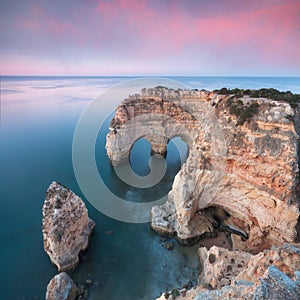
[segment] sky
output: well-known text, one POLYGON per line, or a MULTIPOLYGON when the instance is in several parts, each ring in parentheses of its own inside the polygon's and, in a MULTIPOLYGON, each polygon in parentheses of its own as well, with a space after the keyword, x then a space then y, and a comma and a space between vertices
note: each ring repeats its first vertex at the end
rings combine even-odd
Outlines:
POLYGON ((113 75, 226 76, 300 76, 300 0, 294 0, 163 0, 54 0, 50 1, 38 0, 0 0, 0 74, 5 75, 113 75))

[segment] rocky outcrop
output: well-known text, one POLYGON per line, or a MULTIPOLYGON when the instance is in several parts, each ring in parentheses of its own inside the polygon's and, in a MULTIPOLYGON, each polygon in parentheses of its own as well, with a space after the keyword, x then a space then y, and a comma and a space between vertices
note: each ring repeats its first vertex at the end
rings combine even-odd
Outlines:
POLYGON ((230 251, 215 246, 208 250, 205 248, 199 248, 199 256, 201 268, 199 278, 199 285, 189 290, 182 289, 177 292, 177 297, 173 296, 171 292, 163 295, 158 299, 179 299, 185 300, 216 299, 286 299, 291 300, 300 298, 300 245, 285 244, 280 247, 273 247, 269 250, 265 250, 256 255, 252 255, 248 253, 239 251, 230 251))
POLYGON ((51 260, 57 267, 59 271, 63 271, 75 268, 79 261, 79 253, 84 250, 87 249, 90 235, 95 225, 95 223, 88 216, 88 212, 84 203, 81 198, 77 196, 67 188, 57 182, 53 182, 49 187, 46 193, 46 198, 43 207, 43 227, 42 227, 44 243, 44 248, 51 260))
POLYGON ((53 277, 49 283, 47 287, 46 298, 46 300, 75 300, 77 295, 77 288, 75 284, 72 280, 68 275, 67 273, 63 272, 62 272, 53 277))
POLYGON ((299 115, 299 108, 293 108, 286 102, 261 98, 237 97, 233 95, 219 95, 213 92, 193 90, 176 90, 159 87, 151 89, 143 89, 140 94, 125 99, 117 109, 116 114, 111 123, 106 145, 108 156, 115 166, 127 159, 131 148, 135 141, 142 137, 148 138, 154 152, 164 154, 167 142, 175 136, 181 137, 188 145, 188 158, 175 178, 172 189, 168 196, 168 201, 162 206, 153 207, 151 213, 151 227, 159 233, 176 236, 179 241, 188 244, 210 234, 218 228, 230 231, 233 249, 250 251, 255 254, 274 245, 280 245, 286 242, 294 242, 297 238, 297 226, 299 218, 299 171, 298 167, 299 115))
POLYGON ((232 279, 236 277, 245 267, 249 261, 252 256, 250 253, 239 251, 230 251, 226 249, 214 246, 208 250, 204 247, 199 249, 198 251, 200 263, 200 270, 199 283, 212 289, 219 289, 227 285, 230 285, 232 279))

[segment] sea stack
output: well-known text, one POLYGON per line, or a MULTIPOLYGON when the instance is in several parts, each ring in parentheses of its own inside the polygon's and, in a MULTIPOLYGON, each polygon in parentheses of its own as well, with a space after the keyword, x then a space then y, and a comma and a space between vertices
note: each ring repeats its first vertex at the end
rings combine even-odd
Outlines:
POLYGON ((68 275, 67 273, 63 272, 61 272, 52 278, 47 287, 46 300, 75 300, 77 295, 77 287, 73 281, 68 275))
POLYGON ((81 198, 76 195, 70 190, 64 186, 54 181, 49 187, 46 193, 46 196, 43 207, 43 224, 42 228, 44 244, 44 248, 53 264, 57 265, 58 271, 64 271, 74 269, 77 265, 79 261, 79 253, 82 251, 87 249, 90 235, 95 225, 95 222, 89 218, 87 209, 81 198))

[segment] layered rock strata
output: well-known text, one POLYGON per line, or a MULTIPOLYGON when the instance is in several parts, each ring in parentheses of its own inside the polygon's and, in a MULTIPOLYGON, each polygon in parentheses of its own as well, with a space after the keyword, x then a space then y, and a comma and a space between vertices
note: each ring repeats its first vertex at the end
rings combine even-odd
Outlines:
POLYGON ((252 255, 248 253, 239 251, 229 251, 215 246, 208 250, 205 248, 199 248, 199 256, 201 268, 199 279, 199 285, 189 290, 177 290, 175 298, 175 292, 165 293, 158 300, 171 299, 183 300, 218 299, 265 299, 290 300, 299 299, 300 295, 300 244, 285 244, 279 247, 273 247, 269 250, 265 250, 256 255, 252 255))
POLYGON ((280 245, 285 242, 294 242, 297 238, 297 226, 299 218, 298 145, 300 128, 299 108, 293 108, 286 102, 267 99, 219 95, 213 92, 193 90, 176 90, 159 87, 151 89, 143 89, 141 93, 125 99, 117 109, 116 114, 110 125, 110 131, 107 136, 106 150, 111 161, 115 166, 126 160, 135 141, 142 137, 148 138, 154 153, 165 154, 167 142, 178 135, 187 143, 189 154, 186 162, 176 176, 167 201, 164 205, 152 208, 151 217, 151 227, 159 233, 175 236, 183 243, 192 243, 202 236, 212 233, 218 226, 231 231, 233 249, 246 250, 256 253, 273 245, 280 245))
POLYGON ((75 268, 79 261, 79 253, 88 247, 90 235, 95 225, 94 221, 88 218, 88 212, 84 203, 81 198, 77 196, 70 190, 57 182, 53 182, 49 187, 46 193, 46 198, 43 207, 43 224, 42 228, 44 244, 44 248, 49 256, 52 263, 56 265, 59 271, 63 271, 75 268))
POLYGON ((52 278, 47 287, 46 298, 46 300, 75 300, 77 296, 77 287, 73 280, 69 277, 67 273, 63 272, 61 272, 52 278))

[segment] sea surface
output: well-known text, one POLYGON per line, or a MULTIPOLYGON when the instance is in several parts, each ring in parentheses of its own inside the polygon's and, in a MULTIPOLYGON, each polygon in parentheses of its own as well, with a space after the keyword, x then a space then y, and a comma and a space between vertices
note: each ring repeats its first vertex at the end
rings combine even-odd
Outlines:
MULTIPOLYGON (((80 283, 91 277, 94 283, 89 289, 89 299, 122 299, 126 300, 153 299, 165 291, 177 287, 181 287, 190 281, 197 283, 198 265, 196 253, 198 245, 191 247, 183 247, 171 240, 174 245, 174 250, 168 251, 162 246, 161 239, 150 228, 149 223, 139 224, 126 223, 109 218, 98 211, 85 198, 75 178, 72 162, 72 143, 74 131, 80 116, 95 98, 115 85, 133 78, 125 77, 9 77, 1 76, 0 161, 0 218, 1 222, 0 231, 1 246, 0 251, 1 268, 0 275, 0 299, 44 299, 48 282, 57 272, 44 251, 41 229, 42 209, 46 189, 52 181, 59 181, 83 198, 88 208, 90 216, 97 224, 89 247, 77 269, 69 273, 75 282, 80 283)), ((97 165, 104 169, 100 175, 113 192, 128 201, 147 202, 168 192, 171 188, 174 177, 180 168, 181 162, 177 149, 172 141, 168 144, 167 165, 167 173, 159 184, 148 191, 131 187, 119 179, 111 168, 104 149, 105 141, 99 133, 95 147, 97 165)), ((300 93, 300 78, 260 77, 173 77, 168 79, 176 80, 192 88, 212 90, 223 87, 254 88, 271 87, 284 91, 290 90, 295 93, 300 93)), ((133 168, 139 175, 145 175, 149 170, 150 144, 141 138, 133 147, 130 159, 133 168)), ((110 101, 103 103, 103 112, 99 112, 99 117, 103 122, 102 132, 107 133, 109 121, 114 116, 110 101)))

